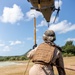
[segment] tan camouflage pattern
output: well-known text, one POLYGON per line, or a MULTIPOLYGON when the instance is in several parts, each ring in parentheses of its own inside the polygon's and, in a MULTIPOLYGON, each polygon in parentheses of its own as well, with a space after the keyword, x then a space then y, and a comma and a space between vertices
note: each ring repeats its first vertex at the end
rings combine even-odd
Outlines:
POLYGON ((50 63, 51 59, 52 60, 55 48, 54 46, 50 46, 50 45, 46 43, 43 43, 39 45, 32 59, 32 61, 42 61, 46 63, 50 63))
MULTIPOLYGON (((64 68, 64 64, 62 54, 58 48, 56 46, 56 49, 55 49, 53 57, 51 63, 52 61, 52 65, 53 64, 52 66, 50 62, 49 65, 43 64, 45 65, 40 64, 36 64, 34 61, 34 64, 29 71, 29 75, 54 75, 54 73, 53 66, 55 65, 57 69, 58 73, 58 75, 66 75, 65 72, 64 68)), ((37 49, 37 48, 29 52, 27 56, 30 58, 32 58, 35 53, 37 49)))

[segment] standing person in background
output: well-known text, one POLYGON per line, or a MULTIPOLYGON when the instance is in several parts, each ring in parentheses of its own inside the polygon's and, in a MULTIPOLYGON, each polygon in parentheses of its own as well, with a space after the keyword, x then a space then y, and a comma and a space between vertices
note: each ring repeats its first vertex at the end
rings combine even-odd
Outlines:
POLYGON ((53 65, 54 67, 55 65, 58 71, 58 75, 66 75, 65 72, 64 68, 64 64, 62 55, 61 51, 62 51, 60 47, 57 46, 54 42, 56 39, 55 32, 52 30, 48 30, 44 32, 46 33, 43 34, 43 38, 44 42, 39 45, 39 46, 32 50, 27 54, 27 57, 31 59, 34 64, 29 71, 29 75, 54 75, 53 65))

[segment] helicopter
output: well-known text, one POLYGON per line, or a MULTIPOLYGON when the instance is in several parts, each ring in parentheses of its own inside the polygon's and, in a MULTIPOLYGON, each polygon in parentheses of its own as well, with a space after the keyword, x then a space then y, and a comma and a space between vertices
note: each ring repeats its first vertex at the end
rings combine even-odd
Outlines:
MULTIPOLYGON (((49 23, 50 21, 51 16, 54 11, 57 10, 57 11, 54 21, 54 23, 56 19, 59 14, 60 9, 59 5, 58 8, 55 8, 55 2, 54 4, 55 0, 28 0, 26 1, 30 2, 33 7, 31 7, 31 9, 35 9, 37 11, 41 12, 43 15, 46 21, 49 23)), ((59 3, 59 0, 58 1, 59 3)))

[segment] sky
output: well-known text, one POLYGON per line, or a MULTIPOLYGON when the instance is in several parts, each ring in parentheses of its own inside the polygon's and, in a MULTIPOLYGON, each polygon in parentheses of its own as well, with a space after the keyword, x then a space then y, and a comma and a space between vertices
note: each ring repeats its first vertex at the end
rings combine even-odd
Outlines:
MULTIPOLYGON (((28 2, 26 1, 28 0, 0 0, 0 56, 9 56, 22 55, 32 48, 34 44, 34 23, 33 18, 36 17, 36 40, 38 45, 43 42, 42 38, 43 34, 47 29, 54 30, 56 35, 56 39, 55 43, 60 46, 64 46, 67 40, 68 41, 73 41, 74 46, 75 44, 75 7, 74 9, 75 5, 75 0, 59 0, 60 11, 59 16, 59 18, 58 16, 55 23, 53 23, 56 12, 56 11, 52 13, 51 19, 49 25, 50 23, 49 29, 47 23, 45 19, 41 13, 42 12, 35 11, 37 10, 33 10, 29 9, 33 6, 28 2)), ((55 2, 55 7, 58 8, 58 4, 57 0, 55 2)))

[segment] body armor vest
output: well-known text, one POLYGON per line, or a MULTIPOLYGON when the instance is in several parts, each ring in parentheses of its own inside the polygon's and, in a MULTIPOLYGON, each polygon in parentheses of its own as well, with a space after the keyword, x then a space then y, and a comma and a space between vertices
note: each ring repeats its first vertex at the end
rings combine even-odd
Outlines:
POLYGON ((32 59, 33 63, 34 62, 40 61, 39 62, 41 61, 46 63, 50 63, 51 59, 52 60, 54 53, 55 47, 50 45, 46 43, 43 43, 38 46, 36 51, 32 59))

